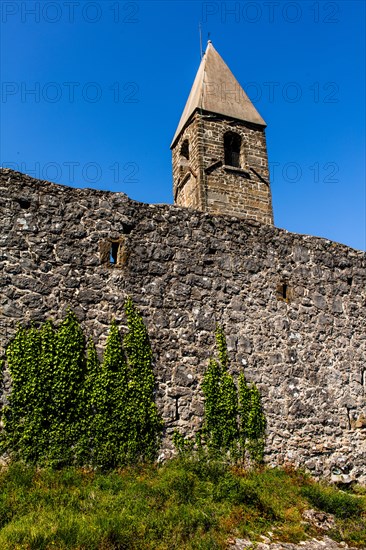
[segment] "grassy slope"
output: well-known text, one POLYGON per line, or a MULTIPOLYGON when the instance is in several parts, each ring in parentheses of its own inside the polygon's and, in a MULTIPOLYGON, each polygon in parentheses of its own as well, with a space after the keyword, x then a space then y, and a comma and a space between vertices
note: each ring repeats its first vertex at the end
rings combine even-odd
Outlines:
POLYGON ((276 469, 246 472, 232 469, 214 462, 179 459, 160 466, 147 466, 104 474, 72 469, 58 471, 40 470, 19 464, 0 470, 0 546, 1 550, 20 549, 83 549, 87 550, 130 549, 192 549, 197 550, 226 548, 228 537, 248 537, 254 540, 261 535, 273 531, 273 539, 296 542, 319 533, 302 521, 301 513, 304 509, 314 507, 335 514, 337 519, 337 528, 328 535, 338 540, 345 540, 354 545, 366 545, 366 495, 361 492, 355 496, 313 482, 299 472, 276 469))

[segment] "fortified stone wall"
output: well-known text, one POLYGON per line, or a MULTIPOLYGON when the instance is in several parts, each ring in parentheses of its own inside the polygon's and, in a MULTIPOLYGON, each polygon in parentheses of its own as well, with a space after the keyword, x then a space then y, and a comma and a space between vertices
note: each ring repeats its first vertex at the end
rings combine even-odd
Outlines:
POLYGON ((129 294, 141 310, 148 328, 155 356, 158 403, 166 424, 165 448, 169 449, 169 435, 177 425, 188 434, 201 424, 203 409, 200 380, 214 349, 215 322, 222 324, 227 334, 233 373, 244 368, 248 379, 255 381, 261 392, 268 422, 267 461, 273 464, 288 462, 305 467, 313 474, 353 476, 366 483, 365 459, 366 413, 365 319, 366 285, 365 254, 328 240, 289 233, 273 227, 226 216, 215 216, 174 206, 148 205, 129 200, 124 194, 63 187, 5 169, 0 172, 0 212, 2 224, 0 246, 1 276, 0 317, 2 354, 7 341, 13 336, 18 321, 61 319, 67 306, 71 305, 89 333, 104 343, 112 317, 124 325, 123 301, 129 294), (113 245, 117 264, 110 264, 110 250, 113 245))

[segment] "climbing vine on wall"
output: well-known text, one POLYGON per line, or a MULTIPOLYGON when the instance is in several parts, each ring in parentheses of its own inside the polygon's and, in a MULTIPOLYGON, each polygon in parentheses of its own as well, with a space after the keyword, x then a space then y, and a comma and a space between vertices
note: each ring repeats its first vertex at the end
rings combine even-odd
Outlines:
MULTIPOLYGON (((245 447, 246 447, 252 460, 259 462, 263 462, 265 440, 266 420, 263 412, 259 390, 253 383, 249 389, 248 398, 248 406, 246 407, 248 411, 248 416, 243 418, 240 414, 240 419, 242 428, 246 437, 245 447)), ((240 379, 238 384, 246 384, 246 382, 243 375, 242 382, 240 379)), ((243 403, 243 398, 241 398, 241 403, 243 403)))
POLYGON ((140 314, 129 298, 125 304, 128 329, 123 345, 116 322, 112 322, 101 365, 94 344, 90 339, 86 347, 83 332, 73 312, 69 310, 64 321, 56 329, 49 320, 40 328, 19 326, 14 338, 7 347, 7 364, 12 380, 12 388, 8 403, 2 412, 4 428, 1 438, 1 448, 12 456, 33 463, 60 466, 67 464, 90 464, 105 468, 154 458, 158 449, 162 425, 154 400, 154 376, 152 370, 152 354, 147 332, 140 314))
MULTIPOLYGON (((202 444, 206 447, 209 453, 215 456, 226 456, 235 461, 249 458, 254 462, 262 462, 264 453, 266 421, 261 402, 259 390, 254 384, 248 385, 245 378, 244 373, 239 374, 238 389, 229 370, 229 361, 226 340, 222 327, 217 326, 215 334, 218 359, 211 359, 203 377, 202 388, 204 396, 204 422, 202 431, 196 438, 196 445, 202 448, 202 444)), ((175 445, 180 452, 191 451, 195 443, 191 440, 184 437, 180 432, 175 432, 173 439, 175 445)))
POLYGON ((91 421, 94 426, 95 437, 94 446, 94 462, 104 467, 110 467, 145 459, 153 459, 157 454, 162 428, 162 423, 154 399, 154 377, 152 369, 152 353, 146 328, 140 315, 132 301, 128 299, 125 305, 128 329, 122 343, 116 323, 112 323, 105 350, 103 362, 93 385, 92 402, 95 413, 91 421))
POLYGON ((218 356, 218 360, 211 359, 203 378, 202 388, 205 400, 203 433, 208 449, 216 453, 227 453, 233 460, 244 459, 248 454, 252 461, 259 462, 263 461, 266 423, 265 416, 262 408, 259 390, 254 384, 248 386, 243 372, 239 376, 237 389, 233 377, 229 372, 229 361, 226 340, 222 327, 217 326, 215 334, 218 356))
POLYGON ((238 426, 237 422, 238 408, 238 403, 237 392, 234 381, 228 370, 229 363, 225 338, 221 327, 217 327, 216 332, 216 341, 219 360, 211 359, 203 378, 202 388, 205 399, 205 406, 204 435, 208 448, 213 451, 233 451, 238 441, 238 426))
POLYGON ((71 461, 72 448, 79 436, 80 426, 77 409, 82 387, 85 366, 83 333, 74 314, 69 310, 65 319, 57 331, 49 320, 38 330, 33 324, 29 329, 19 326, 16 335, 7 348, 7 361, 12 380, 12 388, 8 405, 3 409, 4 429, 2 436, 2 446, 16 457, 30 462, 57 465, 67 464, 71 461))
POLYGON ((127 454, 132 460, 142 456, 155 457, 158 450, 160 436, 163 426, 162 420, 157 409, 154 398, 154 388, 155 384, 152 366, 152 352, 147 331, 141 316, 130 298, 125 305, 125 310, 127 319, 128 331, 124 336, 123 345, 126 353, 129 378, 129 405, 128 438, 129 444, 127 454))

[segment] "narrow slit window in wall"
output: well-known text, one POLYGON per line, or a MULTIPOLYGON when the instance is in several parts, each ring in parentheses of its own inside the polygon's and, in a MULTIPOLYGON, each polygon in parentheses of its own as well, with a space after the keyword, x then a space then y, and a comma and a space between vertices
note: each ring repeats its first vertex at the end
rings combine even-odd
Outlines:
POLYGON ((288 303, 290 300, 290 290, 287 282, 283 281, 277 285, 276 292, 276 294, 277 300, 284 301, 288 303))
POLYGON ((116 265, 117 263, 118 258, 119 242, 111 242, 110 251, 110 264, 112 265, 116 265))
POLYGON ((287 298, 287 285, 288 284, 284 283, 282 285, 282 297, 285 301, 287 298))

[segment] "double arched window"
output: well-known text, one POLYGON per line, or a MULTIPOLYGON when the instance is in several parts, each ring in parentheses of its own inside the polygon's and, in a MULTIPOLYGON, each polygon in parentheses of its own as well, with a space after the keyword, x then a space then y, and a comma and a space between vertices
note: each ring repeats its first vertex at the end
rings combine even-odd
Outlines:
POLYGON ((240 168, 240 163, 241 141, 241 135, 229 131, 224 134, 224 164, 228 166, 236 167, 240 168))

